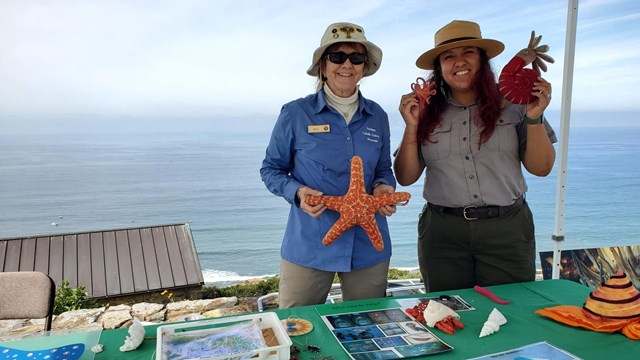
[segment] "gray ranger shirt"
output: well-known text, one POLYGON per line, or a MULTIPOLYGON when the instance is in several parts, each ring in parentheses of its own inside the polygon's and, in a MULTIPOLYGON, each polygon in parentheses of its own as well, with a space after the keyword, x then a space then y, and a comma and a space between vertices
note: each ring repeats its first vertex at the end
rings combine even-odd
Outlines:
MULTIPOLYGON (((423 195, 428 203, 449 207, 463 207, 469 205, 483 206, 490 205, 506 206, 510 205, 527 191, 527 185, 522 172, 521 158, 526 148, 526 125, 524 121, 525 105, 516 105, 506 101, 494 132, 487 142, 478 147, 480 130, 472 120, 478 110, 478 105, 462 106, 450 97, 448 107, 443 114, 443 120, 434 130, 430 137, 437 143, 428 142, 421 145, 422 160, 426 165, 423 195)), ((547 133, 552 143, 557 142, 556 134, 543 116, 543 122, 547 133)))

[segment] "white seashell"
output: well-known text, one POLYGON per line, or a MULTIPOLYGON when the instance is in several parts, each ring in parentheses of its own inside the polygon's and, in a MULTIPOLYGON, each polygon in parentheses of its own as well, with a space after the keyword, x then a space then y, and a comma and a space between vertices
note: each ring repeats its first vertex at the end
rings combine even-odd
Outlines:
POLYGON ((501 326, 507 323, 507 320, 502 313, 495 308, 494 308, 490 314, 489 313, 488 320, 486 321, 490 321, 495 323, 500 326, 501 326))
POLYGON ((140 345, 144 339, 145 331, 143 326, 137 317, 133 317, 133 322, 128 331, 129 335, 130 336, 126 336, 124 343, 119 349, 122 352, 130 351, 135 349, 140 346, 140 345))
POLYGON ((490 321, 486 321, 483 325, 479 337, 481 338, 487 336, 496 332, 500 330, 500 325, 490 321))
POLYGON ((450 315, 458 321, 461 317, 453 310, 445 305, 431 299, 423 313, 426 324, 430 327, 434 327, 437 322, 445 318, 450 315))
POLYGON ((507 320, 502 313, 500 313, 495 307, 488 317, 487 321, 484 323, 479 336, 481 338, 489 335, 499 331, 501 325, 507 324, 507 320))
POLYGON ((104 349, 104 348, 103 344, 97 344, 92 347, 91 346, 91 351, 95 353, 99 353, 103 351, 104 349))

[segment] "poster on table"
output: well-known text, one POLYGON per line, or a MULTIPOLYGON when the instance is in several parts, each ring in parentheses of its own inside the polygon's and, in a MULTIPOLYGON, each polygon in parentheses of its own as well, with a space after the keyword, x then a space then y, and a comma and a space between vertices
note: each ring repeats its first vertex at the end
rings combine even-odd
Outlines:
POLYGON ((579 360, 581 359, 569 353, 546 342, 540 342, 531 344, 501 352, 471 359, 472 360, 512 360, 535 359, 573 360, 579 360))
POLYGON ((452 350, 453 348, 434 335, 426 326, 415 321, 404 312, 403 306, 414 307, 421 299, 406 299, 412 302, 389 308, 374 300, 368 303, 354 305, 341 303, 328 307, 317 308, 317 310, 324 324, 331 332, 351 359, 360 360, 379 360, 407 358, 430 355, 452 350))

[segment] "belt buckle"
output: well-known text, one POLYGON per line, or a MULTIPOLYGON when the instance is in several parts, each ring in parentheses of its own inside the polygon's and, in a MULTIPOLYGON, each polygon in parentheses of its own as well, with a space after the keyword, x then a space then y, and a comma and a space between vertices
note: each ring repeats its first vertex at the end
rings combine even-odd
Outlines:
POLYGON ((472 220, 476 220, 479 218, 475 217, 471 217, 467 216, 467 210, 471 208, 477 208, 477 206, 475 205, 468 205, 463 208, 463 215, 464 219, 471 221, 472 220))

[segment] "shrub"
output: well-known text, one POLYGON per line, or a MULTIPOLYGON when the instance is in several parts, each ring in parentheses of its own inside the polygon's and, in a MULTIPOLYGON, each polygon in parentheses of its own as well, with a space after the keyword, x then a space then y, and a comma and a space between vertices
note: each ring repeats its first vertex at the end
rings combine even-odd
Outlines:
POLYGON ((264 295, 278 291, 279 276, 273 276, 259 282, 248 284, 239 284, 223 288, 211 287, 203 287, 202 299, 211 299, 219 297, 228 297, 235 296, 239 298, 246 297, 255 297, 264 295))
POLYGON ((390 268, 388 274, 388 278, 391 279, 418 279, 422 277, 419 271, 419 270, 412 271, 396 269, 397 268, 390 268))
POLYGON ((76 288, 71 288, 68 280, 63 280, 62 284, 56 291, 54 302, 54 307, 53 314, 58 315, 67 311, 82 309, 88 309, 100 307, 100 305, 94 300, 88 298, 88 294, 85 290, 85 287, 82 285, 76 288))

